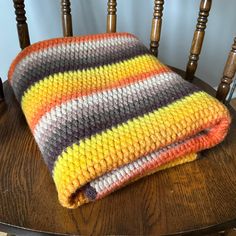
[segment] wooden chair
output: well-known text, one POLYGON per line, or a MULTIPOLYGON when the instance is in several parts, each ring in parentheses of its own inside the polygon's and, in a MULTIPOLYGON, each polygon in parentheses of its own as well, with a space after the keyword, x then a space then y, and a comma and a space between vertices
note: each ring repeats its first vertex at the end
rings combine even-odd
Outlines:
MULTIPOLYGON (((68 210, 60 206, 57 199, 57 194, 51 177, 40 155, 39 151, 27 125, 19 105, 16 101, 8 82, 3 82, 3 88, 5 97, 3 102, 3 92, 0 85, 1 97, 0 114, 0 230, 12 233, 36 235, 40 233, 56 235, 78 234, 87 235, 121 234, 142 235, 177 234, 208 234, 236 227, 236 113, 228 104, 233 120, 229 134, 223 143, 212 149, 202 152, 203 159, 154 174, 124 188, 99 201, 88 204, 75 210, 68 210)), ((184 78, 196 84, 212 95, 224 102, 229 91, 236 69, 236 37, 226 64, 222 79, 217 91, 200 79, 194 76, 202 46, 208 16, 211 6, 212 0, 201 0, 199 15, 195 33, 193 39, 186 71, 172 68, 184 78)), ((13 0, 15 9, 20 45, 22 49, 29 45, 30 41, 24 6, 24 0, 13 0)), ((158 47, 161 33, 162 15, 164 0, 155 0, 154 14, 152 24, 150 48, 154 55, 158 55, 158 47)), ((64 36, 72 36, 72 20, 69 0, 62 0, 61 5, 64 36)), ((108 0, 107 32, 116 32, 116 0, 108 0)))

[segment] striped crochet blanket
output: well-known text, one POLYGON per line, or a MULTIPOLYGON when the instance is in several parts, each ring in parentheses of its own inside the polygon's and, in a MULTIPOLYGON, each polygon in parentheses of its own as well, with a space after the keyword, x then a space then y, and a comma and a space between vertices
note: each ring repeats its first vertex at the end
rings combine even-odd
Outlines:
POLYGON ((103 197, 115 190, 131 182, 156 171, 197 159, 197 152, 212 147, 222 141, 226 134, 230 121, 230 116, 226 108, 218 101, 193 85, 185 81, 178 75, 151 55, 148 49, 133 35, 126 33, 115 33, 52 39, 34 44, 21 51, 12 64, 9 71, 9 79, 17 99, 20 103, 30 128, 41 151, 44 159, 52 175, 57 189, 60 203, 65 207, 74 208, 83 204, 103 197))

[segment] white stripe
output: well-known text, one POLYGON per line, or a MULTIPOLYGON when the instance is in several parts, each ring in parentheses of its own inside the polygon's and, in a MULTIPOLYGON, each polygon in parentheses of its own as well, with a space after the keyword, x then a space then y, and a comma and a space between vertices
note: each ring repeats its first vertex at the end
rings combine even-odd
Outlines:
MULTIPOLYGON (((168 72, 155 75, 146 79, 142 81, 138 81, 132 84, 128 85, 124 87, 117 88, 110 90, 92 94, 90 95, 70 100, 67 101, 53 108, 48 112, 43 115, 37 124, 34 130, 34 134, 36 141, 40 143, 41 136, 45 136, 45 130, 50 128, 50 127, 55 125, 59 125, 58 121, 66 118, 64 114, 70 114, 74 119, 78 118, 78 114, 82 109, 84 110, 89 107, 90 110, 94 110, 98 109, 99 104, 104 104, 102 105, 108 108, 114 104, 119 104, 120 96, 129 96, 129 94, 136 94, 142 91, 153 91, 154 86, 159 86, 166 83, 171 86, 175 83, 182 80, 178 75, 173 72, 168 72)), ((138 98, 133 97, 134 100, 138 98)), ((73 120, 70 117, 69 120, 73 120)))

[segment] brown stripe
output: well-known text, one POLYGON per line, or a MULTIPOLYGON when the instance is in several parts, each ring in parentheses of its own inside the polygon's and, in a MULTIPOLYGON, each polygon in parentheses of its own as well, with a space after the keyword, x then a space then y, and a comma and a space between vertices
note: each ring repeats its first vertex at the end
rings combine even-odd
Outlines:
POLYGON ((80 36, 74 37, 76 36, 70 37, 58 38, 50 39, 38 42, 31 45, 27 47, 19 53, 12 63, 9 70, 8 75, 8 79, 11 80, 16 66, 21 60, 31 53, 34 52, 40 51, 44 49, 49 48, 56 45, 67 43, 81 43, 91 41, 101 40, 109 38, 113 38, 124 37, 124 36, 132 38, 137 38, 136 36, 129 33, 121 32, 119 33, 106 33, 90 35, 80 36))
POLYGON ((54 48, 55 50, 48 52, 48 50, 38 53, 33 55, 32 59, 28 56, 29 60, 25 63, 20 65, 16 69, 12 77, 14 91, 17 98, 20 101, 24 93, 29 88, 37 82, 50 75, 67 71, 83 70, 95 67, 97 67, 126 60, 137 56, 146 54, 150 54, 149 50, 142 44, 137 41, 124 43, 122 46, 119 43, 105 47, 102 45, 95 50, 92 50, 93 45, 92 44, 88 50, 86 45, 83 51, 78 50, 79 44, 72 46, 70 43, 69 48, 64 45, 59 46, 54 48))

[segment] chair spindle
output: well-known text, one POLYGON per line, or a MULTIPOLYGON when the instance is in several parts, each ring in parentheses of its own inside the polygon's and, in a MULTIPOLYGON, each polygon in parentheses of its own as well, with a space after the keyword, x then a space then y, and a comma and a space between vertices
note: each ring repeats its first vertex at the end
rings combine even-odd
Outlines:
POLYGON ((154 3, 154 11, 153 15, 151 32, 150 41, 150 49, 153 54, 153 55, 158 56, 158 50, 161 33, 162 20, 164 5, 164 0, 155 0, 154 3))
POLYGON ((0 79, 0 101, 1 103, 4 99, 3 86, 1 78, 0 79))
POLYGON ((107 27, 106 31, 107 33, 111 33, 116 32, 116 26, 117 16, 116 14, 117 10, 116 6, 117 8, 117 1, 115 0, 108 0, 108 2, 107 7, 108 5, 107 12, 107 27))
POLYGON ((190 53, 189 60, 187 65, 185 79, 191 81, 193 80, 195 72, 197 68, 200 53, 201 53, 202 46, 204 38, 206 26, 208 20, 209 12, 211 8, 212 0, 201 0, 200 7, 200 9, 195 32, 193 38, 190 53))
POLYGON ((61 0, 61 8, 62 20, 63 32, 63 36, 66 37, 73 36, 72 18, 71 13, 71 5, 70 0, 61 0))
POLYGON ((221 78, 221 82, 218 88, 216 96, 219 101, 225 102, 225 100, 229 92, 231 83, 232 83, 234 77, 236 72, 236 36, 234 39, 234 44, 233 42, 232 48, 230 52, 226 63, 225 66, 222 79, 221 78))
POLYGON ((26 13, 25 9, 24 0, 13 0, 15 11, 16 18, 17 24, 18 36, 21 49, 23 49, 28 46, 30 45, 29 31, 28 30, 27 19, 25 15, 26 13))

